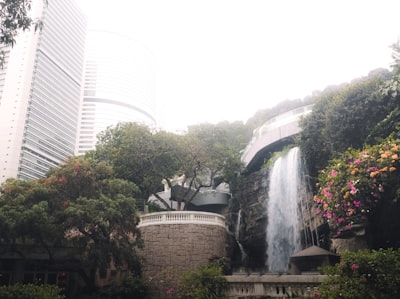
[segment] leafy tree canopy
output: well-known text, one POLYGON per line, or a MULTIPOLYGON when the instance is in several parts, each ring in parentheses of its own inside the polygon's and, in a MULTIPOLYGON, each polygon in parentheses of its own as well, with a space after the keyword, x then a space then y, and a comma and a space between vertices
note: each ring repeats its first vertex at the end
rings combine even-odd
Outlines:
MULTIPOLYGON (((180 177, 180 184, 194 189, 198 192, 202 187, 212 187, 218 177, 219 182, 223 181, 232 182, 235 178, 234 173, 240 172, 240 151, 250 138, 249 130, 240 122, 232 123, 225 122, 215 125, 203 124, 190 127, 188 133, 184 135, 179 135, 163 131, 153 132, 146 126, 135 123, 123 123, 111 128, 100 134, 96 150, 87 155, 98 161, 105 161, 113 166, 117 177, 134 182, 140 189, 142 198, 146 199, 152 194, 159 198, 168 209, 168 204, 156 193, 163 190, 162 181, 170 187, 174 184, 173 179, 180 177)), ((194 197, 184 200, 185 196, 179 196, 178 202, 190 200, 194 197)))
POLYGON ((134 249, 138 244, 136 224, 137 224, 135 199, 133 197, 138 191, 137 187, 132 183, 114 177, 112 168, 103 163, 94 163, 91 159, 79 158, 70 158, 64 165, 52 170, 46 178, 28 182, 15 179, 9 179, 1 186, 0 195, 0 245, 6 250, 18 253, 24 258, 29 257, 29 246, 42 248, 47 255, 50 264, 60 265, 67 270, 79 272, 89 286, 94 284, 96 271, 107 268, 112 261, 117 267, 125 265, 132 270, 138 269, 138 260, 134 249), (66 256, 60 258, 60 248, 68 248, 66 256))
POLYGON ((310 175, 315 178, 319 169, 323 169, 326 165, 327 161, 350 147, 358 149, 362 148, 365 143, 375 144, 378 134, 386 133, 383 138, 387 137, 394 129, 393 122, 395 114, 389 117, 392 112, 399 105, 397 100, 391 97, 383 95, 381 91, 381 86, 391 75, 388 71, 382 70, 375 70, 367 77, 356 80, 335 90, 328 90, 322 93, 318 98, 313 108, 313 112, 301 121, 302 132, 300 134, 299 143, 308 165, 310 175))
MULTIPOLYGON (((2 0, 0 3, 0 44, 8 46, 14 46, 17 36, 21 31, 25 31, 29 29, 33 26, 35 27, 35 30, 40 29, 43 25, 41 20, 31 18, 29 13, 31 9, 31 0, 2 0)), ((0 65, 3 65, 5 57, 3 51, 0 54, 0 65)), ((48 0, 43 0, 46 5, 48 0)))
POLYGON ((146 199, 152 194, 162 190, 162 180, 171 178, 175 175, 183 173, 183 167, 187 159, 187 153, 185 150, 182 136, 162 131, 154 133, 146 126, 135 123, 122 123, 112 127, 100 134, 98 144, 95 151, 88 154, 97 161, 105 161, 114 167, 116 177, 128 180, 135 183, 139 188, 141 193, 141 197, 146 199))

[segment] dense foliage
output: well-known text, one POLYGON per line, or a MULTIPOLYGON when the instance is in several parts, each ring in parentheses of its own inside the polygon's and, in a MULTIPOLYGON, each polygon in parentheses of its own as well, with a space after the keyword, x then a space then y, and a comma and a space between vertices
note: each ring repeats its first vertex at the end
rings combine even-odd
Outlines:
POLYGON ((379 249, 381 250, 363 250, 356 252, 346 252, 341 255, 341 262, 337 265, 324 268, 324 273, 329 275, 319 288, 319 292, 314 294, 314 298, 335 299, 339 298, 348 299, 373 299, 377 298, 384 299, 400 298, 400 250, 386 249, 388 250, 379 249))
POLYGON ((89 295, 83 296, 85 297, 81 299, 133 299, 131 298, 140 299, 145 299, 149 298, 149 290, 147 286, 142 279, 135 278, 131 277, 132 278, 124 279, 121 283, 109 285, 99 289, 95 292, 93 292, 89 295))
POLYGON ((48 260, 50 265, 56 265, 66 270, 78 272, 89 287, 94 285, 97 270, 105 270, 112 263, 117 267, 124 267, 136 273, 139 269, 139 262, 135 252, 135 247, 139 245, 137 235, 137 218, 135 201, 133 197, 138 191, 134 184, 114 177, 112 168, 103 163, 95 163, 90 160, 82 158, 71 158, 63 165, 51 171, 46 178, 32 181, 23 181, 11 178, 0 187, 0 246, 5 250, 19 255, 23 258, 29 258, 29 247, 33 246, 42 249, 48 260), (63 255, 59 254, 60 248, 64 248, 63 255))
POLYGON ((8 286, 0 286, 0 298, 5 299, 59 299, 66 298, 61 294, 63 290, 54 285, 46 285, 24 284, 26 285, 18 284, 8 286))
MULTIPOLYGON (((241 168, 240 151, 250 138, 249 132, 241 122, 235 123, 221 123, 216 125, 204 124, 190 127, 188 134, 180 135, 162 131, 152 132, 148 127, 134 123, 124 123, 108 129, 100 135, 96 150, 87 155, 98 161, 105 161, 114 167, 116 177, 130 181, 136 184, 140 188, 142 198, 147 199, 150 195, 154 195, 169 209, 169 205, 157 193, 163 190, 162 181, 170 188, 177 182, 176 178, 180 177, 179 184, 185 185, 197 191, 205 187, 212 187, 216 180, 225 181, 233 185, 241 168)), ((192 198, 181 197, 174 199, 180 203, 185 201, 186 205, 192 198)))
POLYGON ((399 200, 400 194, 400 165, 399 161, 400 149, 400 140, 388 138, 383 142, 377 145, 371 146, 367 146, 361 150, 356 150, 350 149, 343 153, 339 158, 331 160, 329 164, 320 174, 318 178, 319 186, 318 194, 313 198, 319 205, 318 212, 327 220, 334 234, 338 235, 351 230, 352 226, 356 224, 365 224, 370 215, 374 215, 378 206, 384 204, 389 205, 399 200))
POLYGON ((190 270, 184 274, 181 280, 180 293, 181 298, 202 299, 220 299, 227 298, 223 295, 227 285, 226 279, 224 278, 222 266, 212 262, 208 264, 197 269, 190 270))
POLYGON ((347 149, 351 147, 355 149, 361 149, 365 143, 374 144, 380 138, 387 138, 394 129, 393 123, 398 115, 391 113, 399 106, 398 99, 382 94, 381 90, 382 84, 392 76, 387 70, 377 70, 370 73, 368 77, 362 78, 349 84, 327 89, 319 95, 313 108, 313 112, 301 122, 302 131, 300 134, 299 141, 304 157, 309 168, 309 174, 315 179, 319 171, 325 167, 328 161, 347 149))

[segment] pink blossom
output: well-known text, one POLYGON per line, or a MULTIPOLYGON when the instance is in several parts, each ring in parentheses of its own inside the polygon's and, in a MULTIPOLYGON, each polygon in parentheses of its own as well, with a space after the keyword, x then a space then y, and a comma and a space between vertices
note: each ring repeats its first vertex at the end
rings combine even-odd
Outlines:
POLYGON ((361 201, 353 201, 354 206, 357 208, 359 208, 361 203, 359 202, 361 201))
POLYGON ((166 291, 167 296, 168 295, 171 295, 174 291, 174 287, 173 289, 172 287, 166 291))
POLYGON ((352 271, 356 271, 355 270, 357 267, 357 265, 353 263, 351 266, 352 271))
POLYGON ((331 171, 331 176, 334 177, 336 177, 338 173, 338 171, 334 170, 331 171))
POLYGON ((358 190, 353 186, 352 182, 348 182, 347 184, 351 191, 349 192, 354 195, 358 190))
POLYGON ((359 159, 357 159, 353 162, 356 164, 360 164, 361 163, 361 159, 357 158, 359 159))
POLYGON ((330 198, 332 197, 332 193, 328 192, 331 190, 327 187, 323 189, 322 192, 322 193, 325 197, 330 198))
POLYGON ((344 222, 345 219, 343 217, 340 217, 340 219, 339 217, 337 221, 339 225, 340 224, 343 222, 344 222))

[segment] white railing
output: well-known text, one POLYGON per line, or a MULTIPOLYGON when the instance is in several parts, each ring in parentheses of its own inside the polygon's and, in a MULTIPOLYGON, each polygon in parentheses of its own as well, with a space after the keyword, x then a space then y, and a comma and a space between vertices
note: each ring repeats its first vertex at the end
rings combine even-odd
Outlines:
POLYGON ((258 152, 262 149, 271 144, 277 141, 282 139, 299 133, 301 129, 299 125, 299 121, 302 117, 306 115, 312 111, 312 105, 300 107, 287 112, 280 115, 264 123, 264 124, 253 131, 253 137, 252 139, 243 151, 241 159, 245 164, 247 166, 258 152))
POLYGON ((230 299, 262 297, 263 296, 269 298, 314 298, 314 294, 318 292, 318 287, 327 276, 323 275, 276 275, 272 274, 262 275, 257 274, 255 275, 239 275, 225 276, 228 283, 228 288, 225 295, 230 299))
POLYGON ((169 212, 160 212, 154 213, 144 214, 140 216, 140 222, 138 227, 141 227, 151 225, 174 224, 185 224, 189 223, 196 224, 201 224, 216 225, 224 227, 226 226, 225 221, 225 217, 219 214, 211 213, 207 212, 187 211, 171 211, 169 212))

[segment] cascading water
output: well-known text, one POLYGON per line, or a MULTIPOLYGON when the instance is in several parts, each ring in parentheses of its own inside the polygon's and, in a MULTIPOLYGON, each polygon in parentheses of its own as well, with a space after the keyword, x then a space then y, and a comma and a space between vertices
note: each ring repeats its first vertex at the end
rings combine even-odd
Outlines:
POLYGON ((237 218, 237 222, 235 232, 235 238, 240 250, 241 256, 241 260, 242 262, 245 260, 246 256, 246 252, 245 252, 243 247, 241 243, 240 242, 240 233, 241 215, 241 209, 239 209, 237 218))
POLYGON ((275 273, 283 273, 287 271, 290 257, 294 252, 301 250, 299 211, 300 196, 299 191, 303 184, 301 172, 300 152, 298 147, 294 147, 286 155, 277 159, 270 171, 269 180, 269 187, 268 198, 266 206, 268 219, 266 232, 268 271, 275 273))

